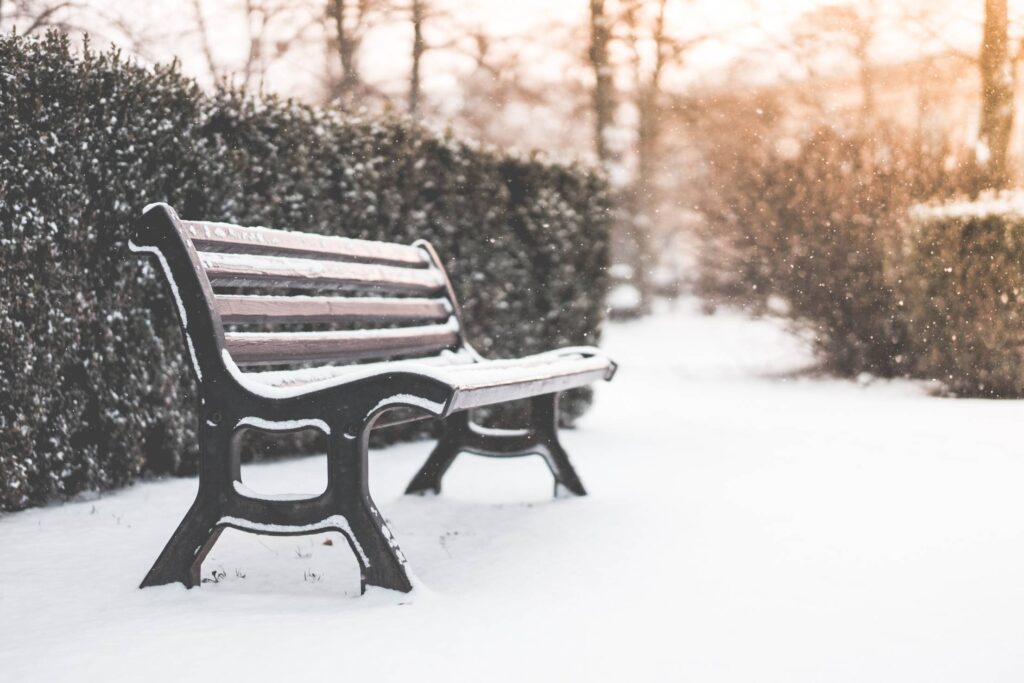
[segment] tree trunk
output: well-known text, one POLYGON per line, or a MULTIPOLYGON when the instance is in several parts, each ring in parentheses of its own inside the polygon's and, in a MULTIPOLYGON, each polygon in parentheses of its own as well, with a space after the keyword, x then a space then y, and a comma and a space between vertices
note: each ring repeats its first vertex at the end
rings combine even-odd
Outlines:
POLYGON ((418 118, 419 114, 421 94, 421 77, 420 73, 422 57, 425 51, 425 45, 422 33, 424 9, 422 0, 412 0, 411 9, 413 30, 414 34, 412 50, 412 60, 409 89, 408 108, 409 114, 414 118, 418 118))
POLYGON ((266 16, 259 8, 255 6, 252 0, 246 0, 245 4, 246 20, 246 26, 248 33, 249 49, 243 71, 243 89, 248 92, 252 91, 251 82, 254 76, 259 76, 262 85, 262 79, 264 74, 263 53, 263 44, 266 20, 266 16), (254 29, 254 21, 257 25, 254 29))
POLYGON ((863 27, 858 33, 857 40, 856 56, 859 64, 859 77, 862 94, 861 113, 861 121, 866 125, 871 125, 875 118, 875 96, 874 75, 871 62, 870 47, 873 38, 871 30, 867 27, 863 27))
MULTIPOLYGON (((637 163, 629 205, 632 226, 630 232, 635 251, 635 283, 641 292, 644 308, 648 307, 652 297, 649 270, 656 261, 651 246, 651 232, 654 227, 652 216, 655 211, 657 199, 655 195, 655 172, 659 148, 661 113, 661 78, 666 62, 666 48, 665 17, 667 0, 660 0, 656 19, 652 28, 655 50, 655 58, 645 79, 639 49, 634 45, 634 70, 636 83, 637 133, 637 163)), ((635 22, 636 16, 630 16, 626 21, 635 22)), ((637 26, 633 22, 633 34, 637 34, 637 26)))
POLYGON ((1007 0, 986 0, 983 36, 980 59, 980 69, 982 92, 981 115, 978 139, 974 155, 979 177, 979 188, 1003 188, 1009 183, 1007 156, 1014 113, 1012 72, 1008 53, 1007 0))
POLYGON ((351 102, 352 96, 358 88, 360 79, 356 62, 356 55, 358 46, 355 37, 348 32, 345 27, 346 0, 329 0, 328 13, 334 21, 336 33, 336 46, 341 72, 335 94, 347 107, 351 102))
MULTIPOLYGON (((215 59, 213 55, 209 32, 200 0, 192 0, 193 11, 196 24, 196 28, 200 38, 202 52, 212 79, 215 85, 219 85, 221 80, 220 72, 215 59)), ((2 5, 2 0, 0 0, 0 5, 2 5)))
POLYGON ((637 168, 635 182, 638 210, 645 211, 650 207, 653 193, 654 171, 659 145, 661 114, 661 78, 665 65, 666 49, 665 16, 667 0, 660 0, 657 15, 652 33, 654 39, 656 54, 650 73, 646 80, 643 78, 640 62, 635 63, 637 87, 636 101, 638 113, 637 142, 637 168))
POLYGON ((612 123, 614 106, 612 69, 609 63, 608 46, 610 39, 610 28, 606 13, 604 0, 590 0, 590 38, 589 59, 595 75, 595 83, 593 93, 593 107, 595 120, 594 137, 594 147, 596 155, 602 166, 606 166, 611 156, 607 141, 607 135, 612 123))

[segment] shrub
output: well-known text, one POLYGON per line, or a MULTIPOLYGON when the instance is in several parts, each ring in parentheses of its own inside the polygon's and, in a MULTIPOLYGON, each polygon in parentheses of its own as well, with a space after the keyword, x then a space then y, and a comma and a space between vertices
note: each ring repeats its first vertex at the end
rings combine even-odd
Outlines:
MULTIPOLYGON (((14 509, 82 491, 123 485, 141 474, 192 471, 195 463, 195 391, 164 285, 148 265, 126 254, 127 231, 146 203, 166 200, 184 217, 289 227, 328 234, 409 242, 423 236, 436 243, 463 301, 471 340, 484 353, 498 357, 538 351, 559 344, 597 343, 602 318, 609 209, 605 183, 586 169, 508 155, 424 130, 402 120, 349 117, 274 98, 250 99, 231 92, 207 96, 173 67, 143 68, 122 59, 117 52, 71 54, 66 38, 53 33, 42 39, 0 36, 0 358, 0 509, 14 509)), ((582 392, 565 401, 570 416, 582 413, 588 399, 582 392)))
POLYGON ((938 379, 960 396, 1017 397, 1024 395, 1024 276, 1024 196, 1005 195, 976 202, 914 208, 905 227, 900 290, 913 358, 912 372, 917 376, 938 379))
POLYGON ((761 312, 773 298, 785 303, 781 308, 800 327, 811 330, 816 350, 824 369, 840 375, 874 374, 888 377, 905 371, 907 346, 906 329, 898 313, 896 283, 891 257, 899 242, 899 224, 907 207, 917 198, 931 196, 947 184, 942 151, 906 143, 902 131, 883 128, 869 132, 842 132, 824 126, 802 139, 778 135, 770 124, 758 129, 733 135, 734 141, 718 139, 706 149, 711 188, 701 209, 707 220, 700 292, 708 298, 732 300, 761 312))

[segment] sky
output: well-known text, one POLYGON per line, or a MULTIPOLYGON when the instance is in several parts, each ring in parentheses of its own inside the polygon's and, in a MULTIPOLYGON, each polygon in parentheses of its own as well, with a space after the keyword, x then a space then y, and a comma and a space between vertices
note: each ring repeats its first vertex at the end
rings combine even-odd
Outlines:
MULTIPOLYGON (((670 5, 668 22, 673 31, 681 36, 711 34, 722 37, 710 40, 693 50, 686 79, 720 71, 746 51, 772 45, 773 40, 783 40, 789 24, 805 11, 828 0, 678 0, 670 5)), ((484 27, 488 34, 498 37, 522 37, 542 43, 553 39, 554 27, 587 26, 588 0, 436 0, 460 25, 484 27)), ((185 71, 202 79, 206 77, 205 63, 197 43, 184 36, 194 27, 191 3, 178 0, 149 0, 144 2, 117 0, 92 0, 106 13, 121 16, 151 37, 146 47, 153 58, 163 61, 175 55, 182 61, 185 71)), ((377 29, 364 44, 362 64, 365 79, 388 88, 402 88, 409 67, 408 46, 412 36, 407 26, 401 25, 377 29)), ((226 63, 239 60, 248 47, 238 11, 242 0, 201 0, 208 24, 217 32, 212 50, 226 63)), ((297 53, 273 70, 270 79, 272 89, 293 94, 311 88, 322 69, 322 60, 312 60, 308 53, 297 53)), ((444 91, 452 88, 466 60, 436 50, 426 56, 427 91, 444 91)), ((551 58, 537 55, 534 61, 537 72, 560 68, 551 58)), ((435 26, 429 37, 439 43, 446 39, 435 26)))
MULTIPOLYGON (((668 30, 679 37, 710 36, 687 54, 681 66, 670 69, 665 76, 666 89, 682 92, 693 86, 714 85, 739 79, 746 83, 766 83, 793 72, 793 64, 783 56, 791 43, 791 27, 806 12, 837 0, 669 0, 668 30)), ((431 0, 449 16, 427 25, 427 43, 444 43, 467 28, 481 28, 507 50, 515 51, 529 80, 554 86, 571 81, 573 75, 587 79, 583 59, 587 45, 588 0, 431 0)), ((984 0, 855 0, 853 4, 863 12, 877 6, 880 16, 879 37, 872 49, 875 59, 886 62, 903 61, 921 53, 955 49, 976 55, 984 0), (927 7, 935 14, 929 31, 913 30, 905 16, 927 7)), ((101 13, 118 18, 132 27, 144 56, 155 62, 179 58, 185 73, 208 85, 212 82, 196 33, 192 0, 88 0, 101 13)), ((398 20, 376 29, 366 39, 360 54, 363 79, 399 102, 406 91, 412 38, 409 23, 398 20)), ((264 90, 317 100, 327 60, 321 35, 306 35, 305 47, 291 50, 268 70, 264 90)), ((213 37, 210 47, 218 63, 229 70, 243 62, 249 45, 241 11, 243 0, 199 0, 213 37)), ((430 50, 423 60, 424 93, 442 111, 455 107, 462 92, 461 84, 473 67, 471 59, 455 50, 430 50)), ((95 43, 126 42, 116 29, 99 28, 95 43)), ((1011 13, 1024 17, 1024 0, 1011 0, 1011 13)), ((318 12, 324 0, 310 0, 309 5, 318 12)))

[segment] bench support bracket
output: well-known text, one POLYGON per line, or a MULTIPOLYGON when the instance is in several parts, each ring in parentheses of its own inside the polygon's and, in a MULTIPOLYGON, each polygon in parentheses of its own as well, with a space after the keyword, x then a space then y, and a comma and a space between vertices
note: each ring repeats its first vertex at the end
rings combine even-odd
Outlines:
POLYGON ((241 481, 238 449, 240 432, 226 427, 206 426, 200 431, 201 457, 200 483, 197 498, 142 583, 141 587, 180 583, 189 588, 201 585, 201 564, 224 529, 231 528, 267 535, 300 535, 336 531, 345 536, 360 565, 362 593, 371 585, 407 592, 413 589, 405 559, 369 494, 367 473, 370 420, 357 429, 355 434, 346 433, 343 423, 332 427, 329 437, 327 489, 324 493, 307 499, 287 500, 254 497, 239 492, 234 484, 241 481))
POLYGON ((445 419, 442 434, 435 448, 406 489, 407 494, 440 494, 442 479, 459 453, 468 452, 489 457, 516 457, 528 455, 541 455, 555 478, 555 495, 587 495, 585 490, 558 438, 558 393, 532 397, 530 426, 525 429, 492 429, 480 427, 472 421, 469 410, 456 413, 445 419))

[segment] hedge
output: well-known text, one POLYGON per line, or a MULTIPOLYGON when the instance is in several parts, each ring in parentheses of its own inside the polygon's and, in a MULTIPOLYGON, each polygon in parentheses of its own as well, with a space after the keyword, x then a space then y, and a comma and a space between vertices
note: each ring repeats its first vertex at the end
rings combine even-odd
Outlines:
POLYGON ((956 395, 999 398, 1024 396, 1024 214, 1024 195, 1004 195, 976 201, 914 207, 904 231, 904 249, 899 256, 901 279, 901 314, 909 331, 913 375, 939 380, 956 395))
MULTIPOLYGON (((462 302, 472 343, 483 353, 496 358, 535 352, 560 344, 597 344, 604 310, 610 202, 605 181, 586 168, 550 162, 537 155, 515 156, 426 130, 401 119, 339 114, 272 97, 248 98, 229 91, 206 95, 172 65, 145 69, 113 52, 71 51, 66 37, 53 33, 40 39, 0 35, 0 359, 0 509, 12 510, 85 491, 122 486, 143 474, 188 473, 196 468, 194 389, 164 285, 148 264, 132 258, 125 247, 131 223, 150 201, 170 202, 183 217, 296 228, 320 233, 409 242, 422 236, 432 241, 446 260, 462 302)), ((569 416, 582 413, 590 396, 580 392, 565 402, 569 416)))
POLYGON ((699 292, 708 299, 736 302, 756 311, 778 310, 811 338, 822 369, 840 376, 874 375, 893 376, 900 374, 906 345, 887 262, 903 216, 923 183, 908 171, 917 155, 898 130, 878 128, 869 132, 839 131, 823 126, 798 139, 766 135, 751 140, 749 133, 707 151, 713 189, 703 207, 706 220, 699 292))

